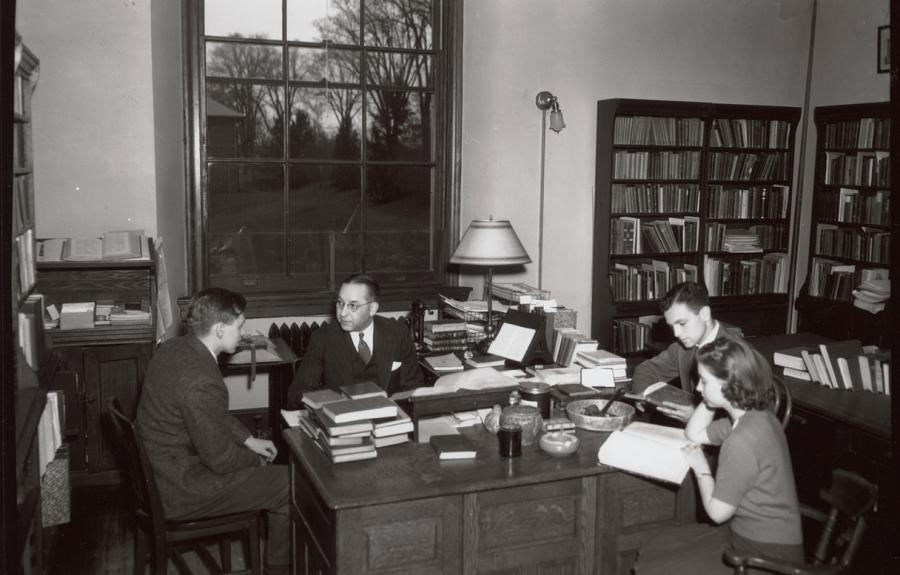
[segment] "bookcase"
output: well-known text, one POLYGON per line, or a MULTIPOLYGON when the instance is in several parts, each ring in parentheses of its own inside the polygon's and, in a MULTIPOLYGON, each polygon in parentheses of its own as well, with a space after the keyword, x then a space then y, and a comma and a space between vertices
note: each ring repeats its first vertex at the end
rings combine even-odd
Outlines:
POLYGON ((799 330, 817 333, 837 339, 860 338, 869 343, 886 346, 888 313, 873 313, 854 307, 852 291, 865 280, 887 278, 890 267, 890 249, 892 216, 890 170, 890 102, 820 107, 816 108, 814 117, 817 133, 809 260, 806 280, 797 303, 799 330))
POLYGON ((788 311, 791 258, 788 250, 796 126, 800 117, 800 108, 631 99, 613 99, 598 101, 591 335, 604 347, 621 354, 643 354, 670 333, 659 322, 659 300, 674 283, 690 280, 706 283, 715 317, 738 327, 747 335, 783 332, 788 311))

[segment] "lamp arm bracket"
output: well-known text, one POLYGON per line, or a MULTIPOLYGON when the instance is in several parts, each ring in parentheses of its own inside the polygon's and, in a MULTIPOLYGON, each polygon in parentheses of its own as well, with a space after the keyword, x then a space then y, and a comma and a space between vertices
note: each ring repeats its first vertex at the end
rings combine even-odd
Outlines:
POLYGON ((557 99, 551 92, 547 91, 542 91, 537 94, 535 102, 537 107, 542 110, 549 110, 557 100, 557 99))

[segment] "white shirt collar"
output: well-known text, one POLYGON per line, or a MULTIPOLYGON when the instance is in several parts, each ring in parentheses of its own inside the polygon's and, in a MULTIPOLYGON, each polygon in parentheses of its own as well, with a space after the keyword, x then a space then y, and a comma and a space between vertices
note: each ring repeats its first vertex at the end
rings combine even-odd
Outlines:
POLYGON ((359 346, 359 335, 360 333, 364 334, 364 341, 366 341, 372 351, 374 351, 374 319, 366 328, 360 331, 356 331, 350 332, 351 337, 354 347, 359 346))
POLYGON ((712 320, 714 321, 714 325, 713 329, 708 332, 702 341, 698 344, 698 348, 702 346, 715 340, 718 336, 719 329, 720 325, 717 320, 712 320))

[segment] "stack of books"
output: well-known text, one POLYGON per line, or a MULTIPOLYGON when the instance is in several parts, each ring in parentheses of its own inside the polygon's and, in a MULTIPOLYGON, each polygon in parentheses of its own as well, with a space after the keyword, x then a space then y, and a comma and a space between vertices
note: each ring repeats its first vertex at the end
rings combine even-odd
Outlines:
POLYGON ((433 352, 454 351, 461 351, 466 349, 467 345, 468 335, 466 321, 459 319, 443 319, 424 322, 423 338, 423 342, 428 349, 433 352))
POLYGON ((557 365, 565 367, 571 366, 578 351, 585 351, 596 350, 598 346, 598 341, 590 337, 583 334, 575 328, 560 328, 555 330, 554 342, 552 343, 554 361, 557 365))
POLYGON ((613 387, 618 383, 623 384, 628 381, 626 359, 607 350, 595 349, 593 350, 581 350, 576 352, 574 363, 583 367, 582 378, 582 383, 589 387, 613 387))
MULTIPOLYGON (((858 308, 874 313, 878 313, 884 309, 886 303, 890 298, 890 280, 887 273, 884 273, 884 277, 872 278, 868 279, 863 277, 862 281, 858 287, 852 291, 853 298, 853 305, 858 308)), ((864 270, 863 273, 870 272, 875 270, 864 270)))
POLYGON ((297 414, 298 419, 288 422, 303 429, 315 442, 318 447, 335 463, 377 458, 377 448, 406 443, 414 427, 411 418, 373 382, 368 381, 341 387, 341 391, 326 389, 305 393, 301 399, 307 409, 297 414))
POLYGON ((862 391, 890 395, 890 350, 880 350, 875 346, 862 346, 859 340, 844 340, 811 347, 798 347, 782 350, 773 354, 773 363, 782 368, 785 376, 817 383, 836 390, 862 391))
POLYGON ((535 300, 549 300, 551 297, 551 292, 547 290, 542 290, 521 282, 514 283, 492 283, 491 290, 493 297, 517 304, 529 303, 535 300))

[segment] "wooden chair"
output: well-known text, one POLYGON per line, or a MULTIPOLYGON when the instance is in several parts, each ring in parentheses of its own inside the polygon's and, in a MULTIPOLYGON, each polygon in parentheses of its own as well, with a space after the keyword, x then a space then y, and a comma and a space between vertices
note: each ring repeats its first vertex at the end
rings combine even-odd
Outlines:
POLYGON ((790 392, 783 380, 778 376, 773 374, 773 380, 776 397, 773 409, 775 414, 781 422, 783 429, 786 429, 792 414, 792 397, 790 392))
POLYGON ((812 574, 834 574, 847 573, 866 528, 866 515, 875 509, 878 487, 857 474, 838 469, 833 472, 831 486, 820 495, 831 507, 827 514, 805 505, 800 505, 803 518, 823 524, 811 561, 805 565, 792 564, 771 558, 744 556, 727 549, 724 555, 726 563, 734 567, 734 574, 746 574, 748 568, 761 569, 768 572, 797 575, 812 574))
POLYGON ((181 574, 191 572, 182 555, 185 550, 194 550, 210 573, 231 573, 231 543, 238 535, 242 538, 244 553, 250 568, 239 573, 261 574, 260 545, 261 514, 258 510, 205 518, 186 520, 165 520, 162 504, 148 456, 135 424, 124 414, 117 398, 107 401, 107 419, 115 434, 119 449, 127 463, 135 509, 136 526, 135 539, 134 575, 144 575, 147 562, 151 563, 151 574, 166 575, 169 558, 181 574), (221 565, 217 564, 205 546, 217 540, 219 544, 219 557, 221 565))

